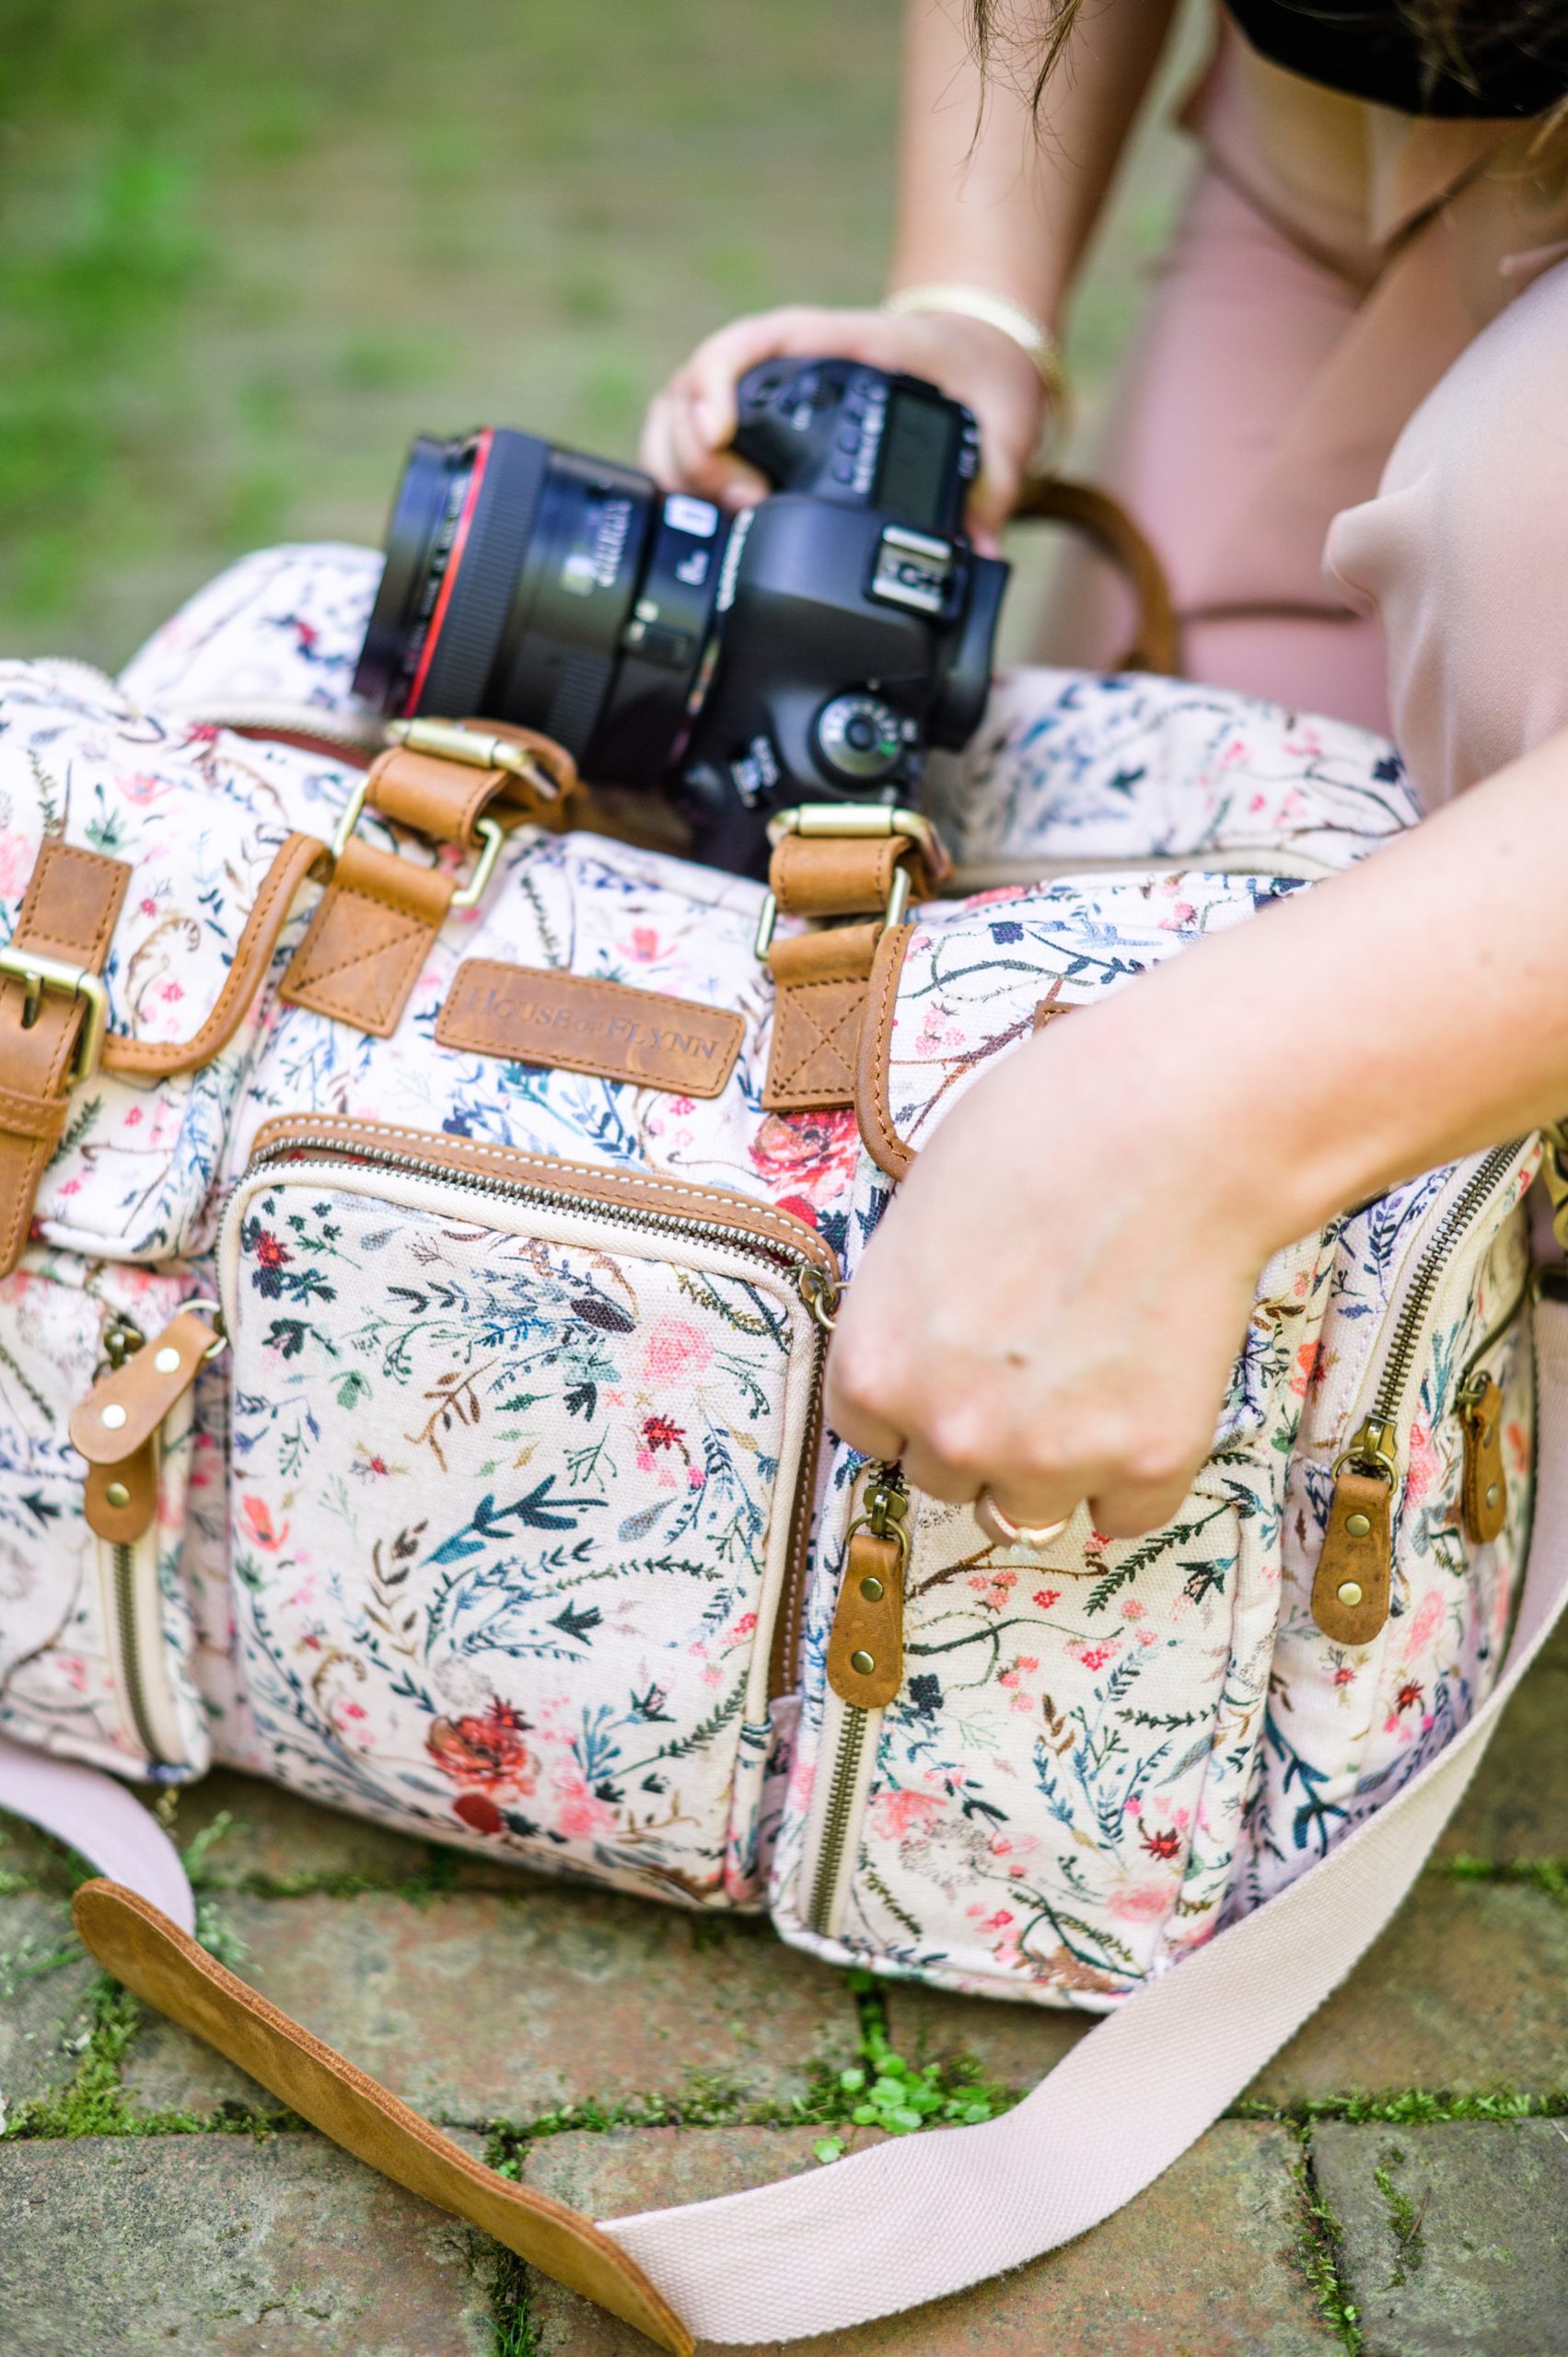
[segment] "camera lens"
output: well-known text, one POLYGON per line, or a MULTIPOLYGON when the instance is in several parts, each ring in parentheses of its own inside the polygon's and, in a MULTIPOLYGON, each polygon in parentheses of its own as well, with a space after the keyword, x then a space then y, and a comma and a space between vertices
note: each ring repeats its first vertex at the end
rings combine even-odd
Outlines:
POLYGON ((421 436, 414 444, 393 506, 386 567, 354 683, 357 692, 386 712, 454 718, 479 714, 540 728, 568 748, 587 774, 628 784, 651 784, 663 774, 691 722, 693 694, 711 626, 726 532, 717 510, 703 501, 661 495, 651 479, 633 470, 573 454, 519 431, 488 429, 449 443, 421 436))

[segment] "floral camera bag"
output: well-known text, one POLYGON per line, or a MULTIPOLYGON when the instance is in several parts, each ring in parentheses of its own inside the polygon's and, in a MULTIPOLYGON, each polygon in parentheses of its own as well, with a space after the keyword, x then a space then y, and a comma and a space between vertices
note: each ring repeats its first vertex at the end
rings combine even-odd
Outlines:
POLYGON ((1166 1530, 1117 1543, 1079 1515, 1045 1548, 1009 1546, 822 1431, 820 1376, 837 1301, 911 1160, 979 1074, 1039 1028, 1374 850, 1418 817, 1389 749, 1359 731, 1160 678, 1021 672, 1000 685, 981 736, 918 813, 807 812, 777 838, 768 888, 691 865, 591 809, 558 746, 482 722, 383 733, 347 689, 377 561, 324 547, 267 552, 212 584, 113 681, 72 664, 0 668, 0 1801, 50 1823, 114 1877, 78 1895, 83 1936, 111 1968, 371 2162, 482 2224, 670 2348, 831 2331, 1012 2266, 1096 2223, 1173 2160, 1348 1968, 1407 1887, 1560 1601, 1559 1306, 1537 1298, 1523 1204, 1542 1142, 1507 1144, 1363 1205, 1268 1264, 1207 1465, 1166 1530), (428 1838, 690 1908, 767 1910, 784 1937, 839 1964, 1109 2017, 1003 2119, 886 2145, 759 2193, 597 2225, 486 2171, 203 1954, 173 1850, 121 1782, 179 1785, 218 1759, 428 1838))

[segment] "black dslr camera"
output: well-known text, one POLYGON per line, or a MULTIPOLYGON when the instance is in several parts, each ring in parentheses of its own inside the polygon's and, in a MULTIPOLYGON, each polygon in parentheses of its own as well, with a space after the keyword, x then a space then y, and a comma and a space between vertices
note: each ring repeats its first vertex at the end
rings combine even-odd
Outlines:
POLYGON ((385 571, 354 679, 355 691, 389 714, 494 718, 538 727, 567 746, 590 783, 668 788, 689 819, 697 855, 742 874, 763 872, 770 815, 807 800, 908 801, 930 746, 960 749, 977 728, 987 696, 1006 564, 974 553, 959 525, 980 459, 974 416, 925 382, 841 360, 779 361, 754 367, 738 384, 736 447, 776 489, 759 505, 731 517, 699 497, 664 493, 641 471, 565 451, 525 433, 489 427, 456 440, 416 439, 393 506, 385 571))

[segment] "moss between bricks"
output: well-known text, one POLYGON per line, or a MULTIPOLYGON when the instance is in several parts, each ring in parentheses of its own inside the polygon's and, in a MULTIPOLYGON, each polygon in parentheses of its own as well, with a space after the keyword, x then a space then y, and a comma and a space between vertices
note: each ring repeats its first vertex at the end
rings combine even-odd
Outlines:
POLYGON ((1295 2256, 1317 2299, 1319 2313, 1335 2330, 1350 2357, 1362 2357, 1363 2345, 1358 2311, 1340 2273, 1344 2232, 1317 2181, 1309 2131, 1298 2131, 1303 2157, 1293 2172, 1301 2200, 1303 2218, 1295 2256))
POLYGON ((1423 2220, 1430 2198, 1430 2187, 1422 2199, 1419 2210, 1394 2182, 1393 2172, 1403 2165, 1407 2157, 1400 2147, 1390 2145, 1384 2154, 1381 2164, 1374 2168, 1374 2180, 1384 2200, 1397 2253, 1388 2289, 1404 2286, 1410 2275, 1419 2271, 1425 2256, 1423 2220))
POLYGON ((1240 2099, 1224 2116, 1229 2119, 1274 2121, 1299 2128, 1324 2121, 1366 2124, 1415 2125, 1454 2120, 1505 2120, 1568 2116, 1568 2088, 1529 2095, 1505 2084, 1488 2091, 1459 2093, 1412 2088, 1376 2094, 1351 2094, 1342 2097, 1307 2099, 1294 2105, 1280 2105, 1240 2099))
MULTIPOLYGON (((991 2119, 1017 2101, 1016 2092, 985 2081, 968 2060, 916 2070, 890 2047, 881 1988, 869 1973, 847 1975, 860 2016, 860 2061, 846 2072, 816 2068, 807 2096, 787 2105, 748 2104, 741 2090, 709 2073, 690 2071, 678 2094, 563 2107, 527 2123, 492 2122, 486 2155, 502 2175, 517 2177, 529 2142, 569 2131, 660 2126, 822 2126, 816 2154, 825 2164, 840 2157, 861 2128, 906 2134, 930 2125, 991 2119)), ((1342 2229, 1315 2178, 1311 2127, 1321 2120, 1400 2124, 1568 2115, 1568 2089, 1532 2095, 1504 2086, 1469 2095, 1415 2088, 1278 2106, 1239 2101, 1227 2117, 1272 2119, 1292 2129, 1303 2150, 1295 2176, 1303 2206, 1297 2260, 1349 2357, 1363 2357, 1359 2316, 1341 2272, 1342 2229)), ((144 2015, 131 1994, 104 1975, 92 1991, 93 2024, 70 2085, 59 2095, 21 2106, 4 2130, 4 2139, 230 2133, 262 2137, 308 2125, 288 2113, 258 2114, 234 2104, 205 2116, 179 2111, 147 2114, 133 2109, 122 2087, 122 2063, 144 2015)), ((320 1872, 287 1876, 245 1874, 221 1883, 206 1860, 235 1822, 225 1811, 185 1847, 186 1868, 198 1893, 198 1937, 225 1961, 238 1961, 241 1947, 213 1896, 220 1889, 285 1902, 295 1898, 392 1896, 420 1907, 437 1901, 456 1887, 459 1860, 437 1848, 412 1873, 384 1875, 320 1872)), ((492 2295, 495 2357, 538 2357, 529 2270, 511 2254, 502 2253, 492 2295)), ((1557 1861, 1488 1862, 1462 1856, 1435 1863, 1428 1872, 1455 1880, 1522 1883, 1559 1904, 1568 1903, 1568 1864, 1557 1861)), ((1404 2154, 1390 2145, 1375 2173, 1395 2244, 1394 2287, 1418 2269, 1424 2255, 1422 2214, 1395 2181, 1404 2154)), ((22 1976, 49 1971, 71 1960, 75 1947, 64 1944, 56 1951, 6 1960, 22 1976)), ((39 1877, 0 1870, 0 1897, 46 1887, 39 1877)), ((73 1887, 92 1871, 84 1862, 62 1851, 64 1874, 73 1887)))
POLYGON ((1549 1859, 1490 1862, 1462 1853, 1434 1863, 1427 1871, 1437 1876, 1459 1881, 1520 1885, 1536 1888, 1560 1905, 1568 1906, 1568 1861, 1549 1859))

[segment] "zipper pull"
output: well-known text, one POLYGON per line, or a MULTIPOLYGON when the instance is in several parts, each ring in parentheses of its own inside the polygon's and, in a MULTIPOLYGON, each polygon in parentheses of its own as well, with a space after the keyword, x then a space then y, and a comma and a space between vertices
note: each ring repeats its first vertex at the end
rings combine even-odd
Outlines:
POLYGON ((1394 1428, 1388 1421, 1369 1415, 1334 1466, 1335 1478, 1326 1532, 1312 1587, 1311 1610, 1318 1626, 1334 1643, 1365 1646, 1379 1634, 1389 1614, 1392 1565, 1391 1508, 1399 1465, 1394 1428))
POLYGON ((842 1291, 842 1287, 836 1276, 819 1268, 814 1263, 803 1260, 798 1269, 797 1286, 801 1298, 819 1326, 825 1333, 831 1334, 835 1326, 842 1291))
POLYGON ((865 1493, 865 1511, 849 1527, 843 1572, 828 1646, 827 1675, 834 1692, 847 1704, 865 1711, 884 1708, 898 1693, 903 1678, 902 1634, 905 1576, 910 1543, 905 1523, 911 1500, 899 1470, 883 1467, 875 1474, 865 1493))
POLYGON ((168 1414, 194 1381, 203 1364, 226 1346, 221 1314, 214 1302, 189 1304, 154 1341, 128 1353, 110 1351, 111 1366, 73 1412, 68 1428, 71 1441, 88 1466, 83 1505, 89 1527, 100 1538, 115 1545, 134 1544, 148 1528, 156 1515, 157 1492, 157 1436, 168 1414))
POLYGON ((1502 1452, 1503 1393, 1493 1376, 1482 1371, 1469 1376, 1460 1387, 1457 1402, 1463 1433, 1462 1514, 1466 1535, 1476 1545, 1496 1540, 1505 1526, 1508 1505, 1506 1477, 1502 1452))

